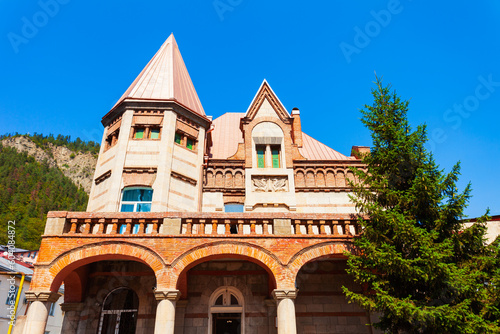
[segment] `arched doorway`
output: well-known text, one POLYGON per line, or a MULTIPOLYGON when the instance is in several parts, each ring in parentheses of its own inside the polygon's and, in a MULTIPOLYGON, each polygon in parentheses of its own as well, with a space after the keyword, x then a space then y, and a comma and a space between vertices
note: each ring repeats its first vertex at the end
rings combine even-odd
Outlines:
POLYGON ((228 286, 217 288, 210 298, 209 319, 209 334, 244 334, 244 302, 242 293, 234 287, 228 286))
POLYGON ((106 297, 103 303, 99 325, 99 329, 98 334, 135 334, 136 329, 139 300, 137 294, 131 289, 124 287, 120 287, 110 292, 106 297))

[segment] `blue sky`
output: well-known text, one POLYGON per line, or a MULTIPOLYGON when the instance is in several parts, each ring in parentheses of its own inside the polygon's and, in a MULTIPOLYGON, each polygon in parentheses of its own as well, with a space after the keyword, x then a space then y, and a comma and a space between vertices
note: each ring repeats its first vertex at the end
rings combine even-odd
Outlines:
POLYGON ((215 117, 227 112, 245 112, 264 77, 287 108, 300 107, 303 131, 344 154, 349 154, 352 145, 371 145, 370 133, 361 125, 359 109, 370 103, 375 71, 405 99, 411 99, 409 117, 412 124, 426 123, 429 131, 429 146, 440 166, 448 171, 457 160, 462 162, 461 190, 470 180, 474 195, 466 212, 471 217, 480 215, 490 206, 492 214, 500 214, 499 195, 500 136, 498 131, 500 98, 500 3, 496 1, 465 1, 443 2, 410 0, 370 1, 286 1, 275 2, 255 0, 106 1, 47 0, 25 2, 0 0, 0 134, 10 132, 67 134, 87 140, 100 141, 103 129, 100 120, 110 109, 169 35, 173 31, 206 113, 215 117))

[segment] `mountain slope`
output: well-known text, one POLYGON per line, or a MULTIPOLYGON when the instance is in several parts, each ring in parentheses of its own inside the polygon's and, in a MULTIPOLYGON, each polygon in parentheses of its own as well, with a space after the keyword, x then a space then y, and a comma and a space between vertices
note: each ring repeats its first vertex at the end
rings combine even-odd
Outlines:
POLYGON ((47 211, 60 210, 85 211, 88 197, 82 187, 78 187, 57 168, 52 167, 49 158, 40 163, 26 152, 19 153, 15 148, 0 146, 0 222, 0 244, 7 244, 9 240, 8 236, 14 234, 15 246, 20 248, 35 249, 39 247, 45 224, 47 211), (10 221, 15 221, 15 225, 8 223, 10 221), (15 229, 7 228, 14 225, 15 229))
POLYGON ((50 135, 46 137, 42 135, 35 134, 34 136, 17 135, 13 136, 7 136, 3 139, 0 142, 4 147, 9 147, 14 148, 19 152, 25 152, 30 156, 34 157, 37 162, 42 163, 45 161, 51 167, 56 167, 60 169, 65 176, 69 178, 78 186, 82 186, 86 193, 89 194, 91 188, 93 175, 97 161, 97 154, 99 149, 99 145, 94 143, 84 143, 78 139, 74 142, 70 142, 69 137, 64 137, 60 135, 55 138, 50 135), (75 145, 75 142, 84 144, 75 145), (68 146, 76 149, 72 150, 68 146), (83 150, 78 150, 78 148, 83 148, 83 150))

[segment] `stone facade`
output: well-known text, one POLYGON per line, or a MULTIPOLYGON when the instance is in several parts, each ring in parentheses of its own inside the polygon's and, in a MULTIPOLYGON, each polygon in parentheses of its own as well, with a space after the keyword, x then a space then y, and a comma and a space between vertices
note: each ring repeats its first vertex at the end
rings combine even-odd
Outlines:
POLYGON ((44 333, 44 306, 63 283, 66 289, 63 306, 67 310, 63 326, 65 333, 104 333, 117 327, 120 333, 174 333, 178 334, 217 333, 373 333, 370 314, 345 300, 341 286, 359 289, 345 271, 346 261, 345 252, 352 252, 352 239, 358 232, 356 211, 349 199, 349 182, 357 182, 350 167, 364 168, 357 153, 366 152, 365 147, 354 147, 352 156, 346 156, 302 133, 300 110, 295 109, 289 114, 265 80, 245 113, 225 114, 214 120, 205 114, 180 55, 175 39, 171 36, 115 106, 103 117, 104 133, 87 212, 49 212, 31 288, 35 307, 30 307, 26 321, 31 333, 44 333))

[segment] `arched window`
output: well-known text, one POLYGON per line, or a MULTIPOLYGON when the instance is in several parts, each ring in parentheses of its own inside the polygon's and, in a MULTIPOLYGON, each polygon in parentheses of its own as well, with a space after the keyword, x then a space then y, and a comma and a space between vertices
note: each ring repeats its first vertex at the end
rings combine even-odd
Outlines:
POLYGON ((252 165, 258 168, 282 168, 286 167, 284 164, 283 157, 284 153, 282 149, 284 137, 283 132, 279 125, 272 122, 262 122, 255 126, 252 131, 252 138, 255 145, 253 149, 255 158, 252 165))
POLYGON ((120 212, 151 212, 151 207, 153 191, 151 188, 141 187, 130 187, 124 189, 122 194, 122 198, 120 208, 120 212))
POLYGON ((99 326, 98 334, 135 334, 137 321, 138 305, 139 304, 137 294, 129 288, 122 287, 114 290, 108 294, 103 302, 99 326))
POLYGON ((209 320, 211 324, 209 327, 209 334, 224 334, 228 333, 233 334, 245 334, 244 325, 244 305, 243 296, 239 290, 233 287, 226 286, 218 289, 213 293, 210 299, 209 320))

